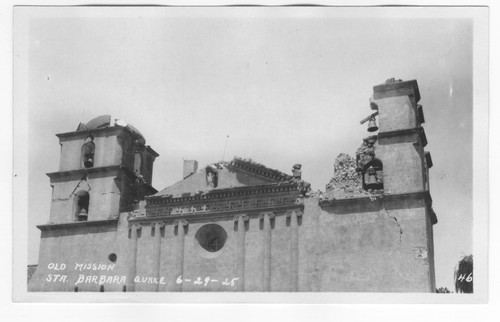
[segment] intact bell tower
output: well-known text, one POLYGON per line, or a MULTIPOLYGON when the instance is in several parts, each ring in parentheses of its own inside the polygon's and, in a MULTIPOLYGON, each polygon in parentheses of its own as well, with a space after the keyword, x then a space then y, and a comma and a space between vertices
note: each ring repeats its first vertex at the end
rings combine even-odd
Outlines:
POLYGON ((153 163, 158 154, 148 145, 142 135, 137 129, 121 120, 112 121, 110 115, 103 115, 95 118, 86 123, 80 123, 76 131, 57 134, 61 147, 59 171, 47 174, 50 178, 50 182, 53 189, 49 223, 59 224, 83 221, 94 221, 105 220, 118 217, 119 213, 136 209, 140 200, 144 199, 145 195, 153 194, 157 191, 151 186, 153 163))

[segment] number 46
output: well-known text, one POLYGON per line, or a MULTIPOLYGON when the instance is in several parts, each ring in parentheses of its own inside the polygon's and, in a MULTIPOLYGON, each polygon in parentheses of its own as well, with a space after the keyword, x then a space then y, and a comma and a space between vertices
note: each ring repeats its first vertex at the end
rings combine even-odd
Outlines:
POLYGON ((465 280, 467 282, 472 282, 473 278, 472 275, 472 271, 471 274, 470 272, 466 278, 465 275, 466 274, 461 274, 458 279, 458 281, 463 282, 465 280))

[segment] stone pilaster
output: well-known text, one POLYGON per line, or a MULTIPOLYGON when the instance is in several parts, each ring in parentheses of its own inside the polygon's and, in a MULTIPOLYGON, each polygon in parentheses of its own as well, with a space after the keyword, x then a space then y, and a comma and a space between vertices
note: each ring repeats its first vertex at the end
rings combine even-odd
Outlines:
MULTIPOLYGON (((185 234, 185 230, 188 226, 189 222, 186 220, 175 220, 174 223, 174 229, 177 229, 177 242, 176 265, 176 279, 180 276, 183 278, 184 251, 185 234)), ((177 291, 182 291, 182 284, 177 284, 177 291)))
POLYGON ((245 215, 234 216, 233 221, 237 222, 238 238, 238 247, 237 270, 237 277, 239 277, 240 285, 239 291, 244 291, 245 287, 245 241, 246 235, 245 222, 249 222, 249 216, 245 215))
MULTIPOLYGON (((154 274, 158 279, 158 281, 160 277, 161 257, 161 229, 166 226, 164 222, 153 222, 155 223, 151 223, 151 227, 152 231, 154 228, 154 254, 155 252, 154 261, 154 274)), ((160 290, 159 289, 159 284, 156 284, 156 291, 160 290)))
POLYGON ((262 265, 263 291, 267 292, 271 291, 271 254, 272 232, 271 221, 276 216, 272 213, 264 213, 259 215, 259 219, 263 221, 263 261, 262 265))
POLYGON ((136 275, 137 256, 138 242, 138 233, 141 228, 141 224, 133 224, 129 226, 130 232, 130 243, 131 243, 129 256, 130 260, 129 265, 128 279, 128 283, 127 292, 135 292, 135 284, 134 279, 136 275))
POLYGON ((290 262, 289 266, 290 272, 290 291, 294 292, 298 292, 299 278, 299 271, 298 267, 299 259, 299 235, 298 231, 299 227, 298 217, 302 217, 302 212, 299 210, 293 210, 285 215, 290 218, 290 262))

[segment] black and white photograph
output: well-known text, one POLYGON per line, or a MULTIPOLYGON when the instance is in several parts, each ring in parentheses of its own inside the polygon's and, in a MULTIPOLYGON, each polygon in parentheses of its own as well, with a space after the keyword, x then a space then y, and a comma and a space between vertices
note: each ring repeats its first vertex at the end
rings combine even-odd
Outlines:
POLYGON ((13 8, 14 101, 13 292, 14 302, 46 302, 247 303, 487 303, 488 299, 488 7, 306 6, 88 6, 20 6, 13 8))

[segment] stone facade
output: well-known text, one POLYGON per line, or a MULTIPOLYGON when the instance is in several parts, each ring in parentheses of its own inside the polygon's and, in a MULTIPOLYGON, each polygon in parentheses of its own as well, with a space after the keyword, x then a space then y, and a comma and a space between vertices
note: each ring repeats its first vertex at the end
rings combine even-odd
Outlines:
POLYGON ((42 232, 38 268, 29 283, 29 291, 101 291, 188 292, 192 291, 239 292, 433 292, 435 288, 432 226, 437 222, 428 188, 428 169, 433 165, 430 155, 424 148, 427 142, 422 126, 423 116, 417 82, 390 81, 375 87, 371 107, 378 112, 379 134, 366 138, 354 157, 342 153, 334 163, 335 174, 323 195, 311 193, 308 184, 300 176, 300 164, 295 165, 291 175, 242 158, 209 165, 199 170, 196 161, 186 161, 182 180, 158 192, 150 186, 154 158, 159 155, 146 144, 140 132, 122 121, 113 123, 105 117, 80 125, 77 131, 58 135, 62 143, 60 171, 49 174, 53 186, 52 207, 48 225, 38 225, 42 232), (82 149, 88 140, 95 144, 82 149))

